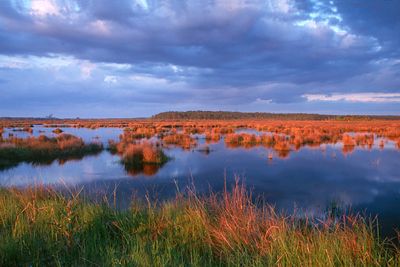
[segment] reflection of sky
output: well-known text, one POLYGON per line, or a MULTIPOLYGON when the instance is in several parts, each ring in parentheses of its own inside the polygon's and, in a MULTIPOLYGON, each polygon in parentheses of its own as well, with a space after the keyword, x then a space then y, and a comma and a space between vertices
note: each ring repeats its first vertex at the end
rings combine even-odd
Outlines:
MULTIPOLYGON (((63 131, 63 133, 66 133, 81 137, 85 142, 100 141, 104 144, 107 144, 108 140, 112 139, 113 140, 118 140, 119 135, 123 133, 123 128, 98 128, 94 129, 84 128, 60 127, 63 131)), ((54 137, 57 135, 52 132, 55 128, 49 127, 45 127, 38 125, 34 125, 32 134, 25 131, 14 131, 13 128, 6 128, 3 134, 3 138, 8 138, 10 133, 15 137, 24 138, 32 136, 36 137, 42 135, 51 136, 49 137, 54 137)), ((20 129, 19 127, 14 129, 20 129)))
MULTIPOLYGON (((339 145, 333 146, 327 145, 325 151, 313 148, 303 148, 299 151, 291 153, 287 159, 280 159, 276 157, 271 161, 267 160, 268 150, 261 147, 249 149, 242 148, 228 149, 221 143, 210 145, 212 152, 208 155, 195 151, 185 151, 179 148, 170 148, 165 151, 172 159, 152 177, 138 175, 133 179, 138 180, 146 179, 149 184, 153 181, 156 185, 160 180, 169 181, 175 179, 184 185, 192 177, 199 187, 208 190, 208 184, 217 188, 222 185, 225 171, 229 181, 235 174, 244 177, 246 183, 258 193, 263 193, 270 201, 290 206, 295 202, 309 206, 318 206, 336 198, 345 204, 356 204, 372 201, 375 196, 381 193, 387 184, 400 183, 400 176, 397 172, 396 168, 400 155, 398 151, 391 149, 374 149, 370 150, 357 148, 350 154, 342 155, 339 145)), ((56 161, 48 166, 32 166, 28 164, 22 164, 15 168, 5 171, 0 174, 2 185, 8 186, 12 185, 21 186, 29 185, 33 182, 47 184, 59 183, 62 179, 65 183, 73 185, 90 183, 99 180, 131 179, 120 164, 118 156, 111 156, 107 151, 97 156, 89 156, 77 161, 68 161, 62 166, 56 161)))
POLYGON ((119 163, 119 157, 110 155, 109 153, 102 153, 95 156, 88 156, 81 160, 74 160, 68 161, 61 166, 56 160, 50 165, 40 165, 34 166, 24 163, 19 165, 18 167, 7 170, 0 173, 1 184, 4 186, 25 186, 33 184, 56 184, 65 183, 71 185, 75 185, 83 183, 88 183, 96 180, 100 180, 104 179, 104 174, 107 174, 107 179, 126 177, 126 175, 121 167, 119 163))
MULTIPOLYGON (((400 175, 398 171, 398 163, 400 159, 400 151, 391 146, 387 146, 382 150, 378 148, 378 141, 372 149, 357 147, 349 154, 342 154, 342 144, 324 145, 324 149, 304 147, 297 151, 292 151, 287 159, 280 159, 274 154, 273 160, 268 160, 269 150, 263 147, 227 149, 222 140, 218 143, 208 145, 212 152, 207 155, 194 149, 189 151, 178 148, 169 148, 164 150, 172 159, 153 176, 138 175, 133 177, 128 175, 119 161, 119 157, 104 152, 96 156, 87 156, 83 160, 69 161, 62 166, 56 161, 47 166, 35 166, 24 164, 0 173, 0 185, 5 186, 25 186, 35 184, 59 184, 61 180, 69 186, 84 186, 87 193, 109 192, 118 183, 118 198, 121 203, 129 203, 132 192, 156 192, 158 198, 168 198, 174 196, 176 189, 175 181, 181 189, 193 181, 198 192, 208 192, 210 188, 215 191, 222 191, 225 177, 229 185, 234 181, 234 176, 238 175, 243 178, 247 186, 253 190, 255 194, 262 194, 269 203, 273 203, 280 209, 291 211, 294 207, 313 214, 324 211, 331 202, 377 210, 376 198, 380 200, 379 205, 393 205, 400 195, 400 175)), ((88 135, 84 138, 91 138, 100 132, 95 130, 70 128, 88 135)), ((111 134, 105 129, 108 139, 119 135, 115 132, 111 134)), ((200 146, 204 146, 204 140, 199 139, 200 146)), ((68 129, 66 132, 76 134, 68 129)), ((400 215, 400 211, 394 211, 400 215)))

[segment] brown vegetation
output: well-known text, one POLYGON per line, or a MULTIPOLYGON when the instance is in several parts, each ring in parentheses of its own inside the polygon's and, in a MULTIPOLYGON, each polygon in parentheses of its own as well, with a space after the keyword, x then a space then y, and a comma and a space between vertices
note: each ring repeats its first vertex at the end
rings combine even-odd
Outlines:
POLYGON ((353 147, 357 144, 356 143, 353 137, 347 134, 344 134, 342 140, 343 146, 348 147, 353 147))
POLYGON ((161 154, 161 150, 148 143, 143 143, 145 144, 129 144, 125 149, 122 156, 124 162, 137 162, 147 164, 158 164, 162 163, 163 160, 161 154))
POLYGON ((197 143, 195 139, 188 134, 182 134, 176 133, 178 134, 170 134, 162 137, 162 140, 163 144, 168 145, 173 145, 181 147, 184 149, 190 149, 194 147, 196 147, 197 143))
POLYGON ((95 154, 101 151, 103 148, 102 144, 96 143, 85 144, 82 139, 68 134, 61 134, 56 137, 52 138, 42 135, 38 137, 18 138, 13 137, 11 138, 0 140, 0 169, 5 168, 9 168, 17 165, 21 162, 27 162, 41 164, 49 164, 58 159, 60 164, 70 159, 79 159, 89 154, 95 154))
POLYGON ((129 136, 126 140, 124 134, 118 143, 111 140, 109 142, 109 150, 113 153, 115 153, 121 156, 121 161, 124 165, 125 169, 129 174, 134 175, 140 174, 142 173, 146 175, 154 175, 158 170, 161 167, 168 161, 168 157, 164 153, 157 143, 156 144, 145 141, 141 142, 137 141, 132 141, 129 136))
POLYGON ((59 134, 63 132, 63 130, 59 128, 57 128, 52 131, 52 132, 56 134, 59 134))
POLYGON ((132 119, 74 120, 0 120, 0 127, 29 127, 34 124, 41 123, 49 127, 85 127, 89 128, 108 127, 117 127, 124 128, 124 139, 132 142, 159 137, 164 145, 168 146, 172 145, 181 147, 185 149, 193 149, 197 144, 196 139, 199 134, 203 136, 207 143, 217 142, 223 138, 226 145, 230 147, 247 147, 262 146, 271 147, 279 151, 289 151, 289 147, 297 150, 305 146, 317 147, 323 144, 334 144, 343 141, 344 152, 349 152, 357 146, 372 148, 376 137, 386 140, 390 140, 396 143, 400 137, 400 121, 391 117, 389 121, 372 117, 367 119, 362 117, 348 118, 338 120, 336 116, 335 119, 329 118, 322 120, 294 120, 286 119, 282 121, 275 119, 255 119, 247 118, 239 120, 232 119, 228 120, 219 120, 215 119, 209 120, 202 119, 197 120, 189 119, 170 120, 164 119, 148 119, 136 120, 132 119), (239 129, 253 129, 261 132, 260 136, 246 133, 234 133, 239 129), (285 137, 284 141, 279 138, 285 137))

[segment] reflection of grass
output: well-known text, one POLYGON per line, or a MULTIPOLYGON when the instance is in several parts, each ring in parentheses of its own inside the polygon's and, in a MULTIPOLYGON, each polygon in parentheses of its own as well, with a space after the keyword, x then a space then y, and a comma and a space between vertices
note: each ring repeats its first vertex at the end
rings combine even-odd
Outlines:
POLYGON ((136 175, 140 173, 144 173, 146 175, 153 175, 170 159, 165 154, 162 149, 153 144, 147 142, 135 144, 133 143, 126 143, 123 141, 119 143, 115 143, 111 141, 109 143, 109 148, 110 152, 114 153, 118 153, 121 157, 121 161, 123 164, 125 169, 128 173, 132 175, 136 175))
POLYGON ((210 154, 211 150, 212 149, 208 146, 204 146, 196 150, 206 155, 210 154))
POLYGON ((236 185, 232 191, 206 197, 200 197, 191 192, 185 197, 178 195, 175 201, 156 204, 150 203, 143 205, 133 202, 130 210, 124 211, 114 210, 107 205, 87 203, 77 197, 65 198, 41 188, 26 191, 4 190, 0 191, 0 232, 2 238, 0 244, 0 266, 54 265, 69 266, 111 266, 118 265, 141 266, 320 266, 397 266, 400 262, 400 253, 399 249, 379 240, 368 223, 360 217, 342 217, 334 219, 329 218, 317 224, 310 220, 278 215, 270 206, 257 206, 251 200, 251 196, 241 185, 236 185))
POLYGON ((140 145, 134 144, 129 144, 126 148, 122 156, 122 161, 126 170, 130 173, 135 174, 142 172, 148 175, 154 175, 160 167, 168 161, 168 157, 164 154, 163 150, 160 149, 150 144, 145 143, 140 145))
MULTIPOLYGON (((126 119, 96 119, 92 120, 72 119, 63 120, 55 119, 0 119, 0 128, 26 129, 31 132, 33 124, 43 124, 43 127, 84 127, 92 129, 103 127, 113 127, 124 128, 123 139, 129 143, 139 142, 143 139, 149 139, 153 137, 158 137, 163 145, 172 145, 188 149, 194 149, 197 145, 196 139, 191 134, 200 134, 205 136, 206 142, 211 143, 224 139, 227 146, 233 148, 238 147, 251 148, 255 146, 265 146, 272 149, 276 143, 283 141, 288 142, 291 148, 298 150, 305 146, 316 147, 323 144, 335 144, 343 140, 345 154, 357 146, 366 147, 372 149, 376 137, 393 141, 397 143, 400 137, 399 125, 400 121, 398 117, 387 117, 386 120, 369 117, 343 117, 339 120, 333 118, 321 121, 313 120, 296 120, 288 119, 283 121, 278 119, 271 120, 250 118, 240 120, 208 119, 194 120, 166 120, 142 119, 138 120, 126 119), (234 134, 237 129, 246 129, 254 131, 260 131, 261 135, 257 136, 247 133, 234 134)), ((278 154, 288 153, 277 150, 278 154)), ((386 145, 382 143, 382 148, 386 145)), ((285 147, 284 151, 288 151, 285 147)))
POLYGON ((196 140, 193 138, 188 134, 178 134, 177 133, 173 134, 167 135, 162 138, 163 143, 167 145, 174 145, 182 147, 184 149, 189 149, 196 146, 197 144, 196 140))
POLYGON ((45 136, 41 136, 37 138, 32 137, 24 139, 18 138, 13 138, 5 140, 0 145, 0 170, 16 166, 22 162, 26 162, 36 164, 49 164, 58 159, 61 163, 71 159, 78 159, 82 158, 86 155, 95 154, 103 150, 103 146, 97 143, 85 144, 82 139, 71 135, 63 134, 55 138, 49 138, 45 136))

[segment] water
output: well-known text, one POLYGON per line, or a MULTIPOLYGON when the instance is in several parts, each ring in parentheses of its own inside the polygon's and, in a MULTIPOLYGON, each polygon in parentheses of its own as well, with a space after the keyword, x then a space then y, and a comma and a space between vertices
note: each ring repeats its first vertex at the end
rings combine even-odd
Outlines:
MULTIPOLYGON (((123 129, 119 128, 99 128, 93 129, 83 128, 59 127, 64 133, 68 133, 77 136, 81 137, 85 142, 100 141, 104 144, 108 144, 108 140, 113 140, 118 141, 119 135, 123 133, 123 129)), ((33 131, 31 134, 18 128, 5 128, 3 134, 3 138, 8 138, 11 133, 14 137, 25 138, 32 136, 37 137, 41 135, 45 135, 51 137, 58 136, 52 132, 55 128, 48 127, 44 127, 40 125, 36 125, 32 127, 33 131)))
MULTIPOLYGON (((357 147, 350 153, 343 153, 341 144, 324 145, 317 148, 304 147, 297 151, 293 151, 285 158, 279 158, 275 152, 264 147, 244 148, 227 148, 222 139, 219 143, 207 144, 212 152, 208 153, 198 150, 205 146, 205 140, 200 137, 198 148, 189 151, 178 148, 166 148, 165 153, 173 159, 159 169, 150 168, 141 173, 128 173, 120 162, 119 156, 113 155, 106 151, 94 156, 87 156, 81 160, 69 161, 62 164, 56 161, 49 165, 32 165, 23 163, 14 168, 0 172, 0 186, 7 187, 13 186, 22 187, 30 186, 35 184, 82 188, 86 194, 94 196, 110 195, 116 188, 117 207, 127 208, 133 195, 142 196, 147 193, 153 198, 166 199, 174 197, 178 188, 182 188, 193 183, 199 193, 207 192, 211 189, 215 192, 223 190, 225 179, 228 184, 233 184, 236 175, 244 180, 247 187, 251 188, 255 195, 261 194, 266 201, 276 206, 277 209, 287 212, 300 212, 317 216, 324 213, 330 205, 334 203, 368 215, 378 215, 384 233, 391 233, 392 228, 400 226, 400 210, 398 206, 400 198, 400 174, 399 170, 400 150, 396 149, 392 142, 388 142, 383 150, 378 147, 379 140, 375 140, 375 145, 370 149, 357 147), (273 160, 268 160, 268 153, 273 153, 273 160)), ((63 128, 64 132, 80 136, 86 141, 97 140, 106 143, 108 139, 116 140, 123 130, 115 128, 102 128, 94 130, 82 128, 63 128)), ((50 135, 53 128, 34 127, 33 135, 38 135, 41 130, 50 135)), ((21 136, 28 134, 24 132, 12 132, 21 136)))

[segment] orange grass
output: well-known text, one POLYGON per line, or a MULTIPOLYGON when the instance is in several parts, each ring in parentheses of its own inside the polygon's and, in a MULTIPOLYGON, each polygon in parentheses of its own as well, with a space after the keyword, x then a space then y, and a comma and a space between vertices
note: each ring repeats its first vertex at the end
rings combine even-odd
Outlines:
POLYGON ((178 134, 173 134, 167 135, 162 137, 162 140, 163 144, 169 145, 173 145, 181 147, 184 149, 192 149, 190 148, 196 147, 197 143, 195 139, 193 138, 188 134, 182 134, 176 133, 178 134))
MULTIPOLYGON (((291 147, 297 150, 305 146, 317 147, 323 144, 335 144, 343 140, 346 153, 353 150, 352 145, 373 148, 375 137, 396 142, 400 137, 400 120, 368 119, 364 118, 356 119, 346 116, 347 120, 336 120, 332 119, 322 120, 285 120, 285 121, 262 119, 222 120, 167 120, 145 119, 138 120, 130 119, 68 120, 25 120, 21 119, 7 120, 0 120, 0 127, 29 127, 34 124, 41 123, 48 127, 85 127, 89 128, 108 127, 117 127, 124 128, 124 139, 132 142, 153 137, 158 137, 163 140, 163 144, 179 146, 185 149, 192 149, 198 144, 191 134, 203 134, 207 143, 216 142, 225 137, 225 143, 230 147, 238 147, 242 146, 248 148, 256 146, 272 147, 281 140, 277 136, 285 136, 291 147), (244 128, 264 131, 257 137, 250 134, 234 134, 235 130, 244 128)), ((277 151, 287 151, 281 149, 280 144, 277 151)), ((286 143, 283 149, 287 149, 286 143)))

